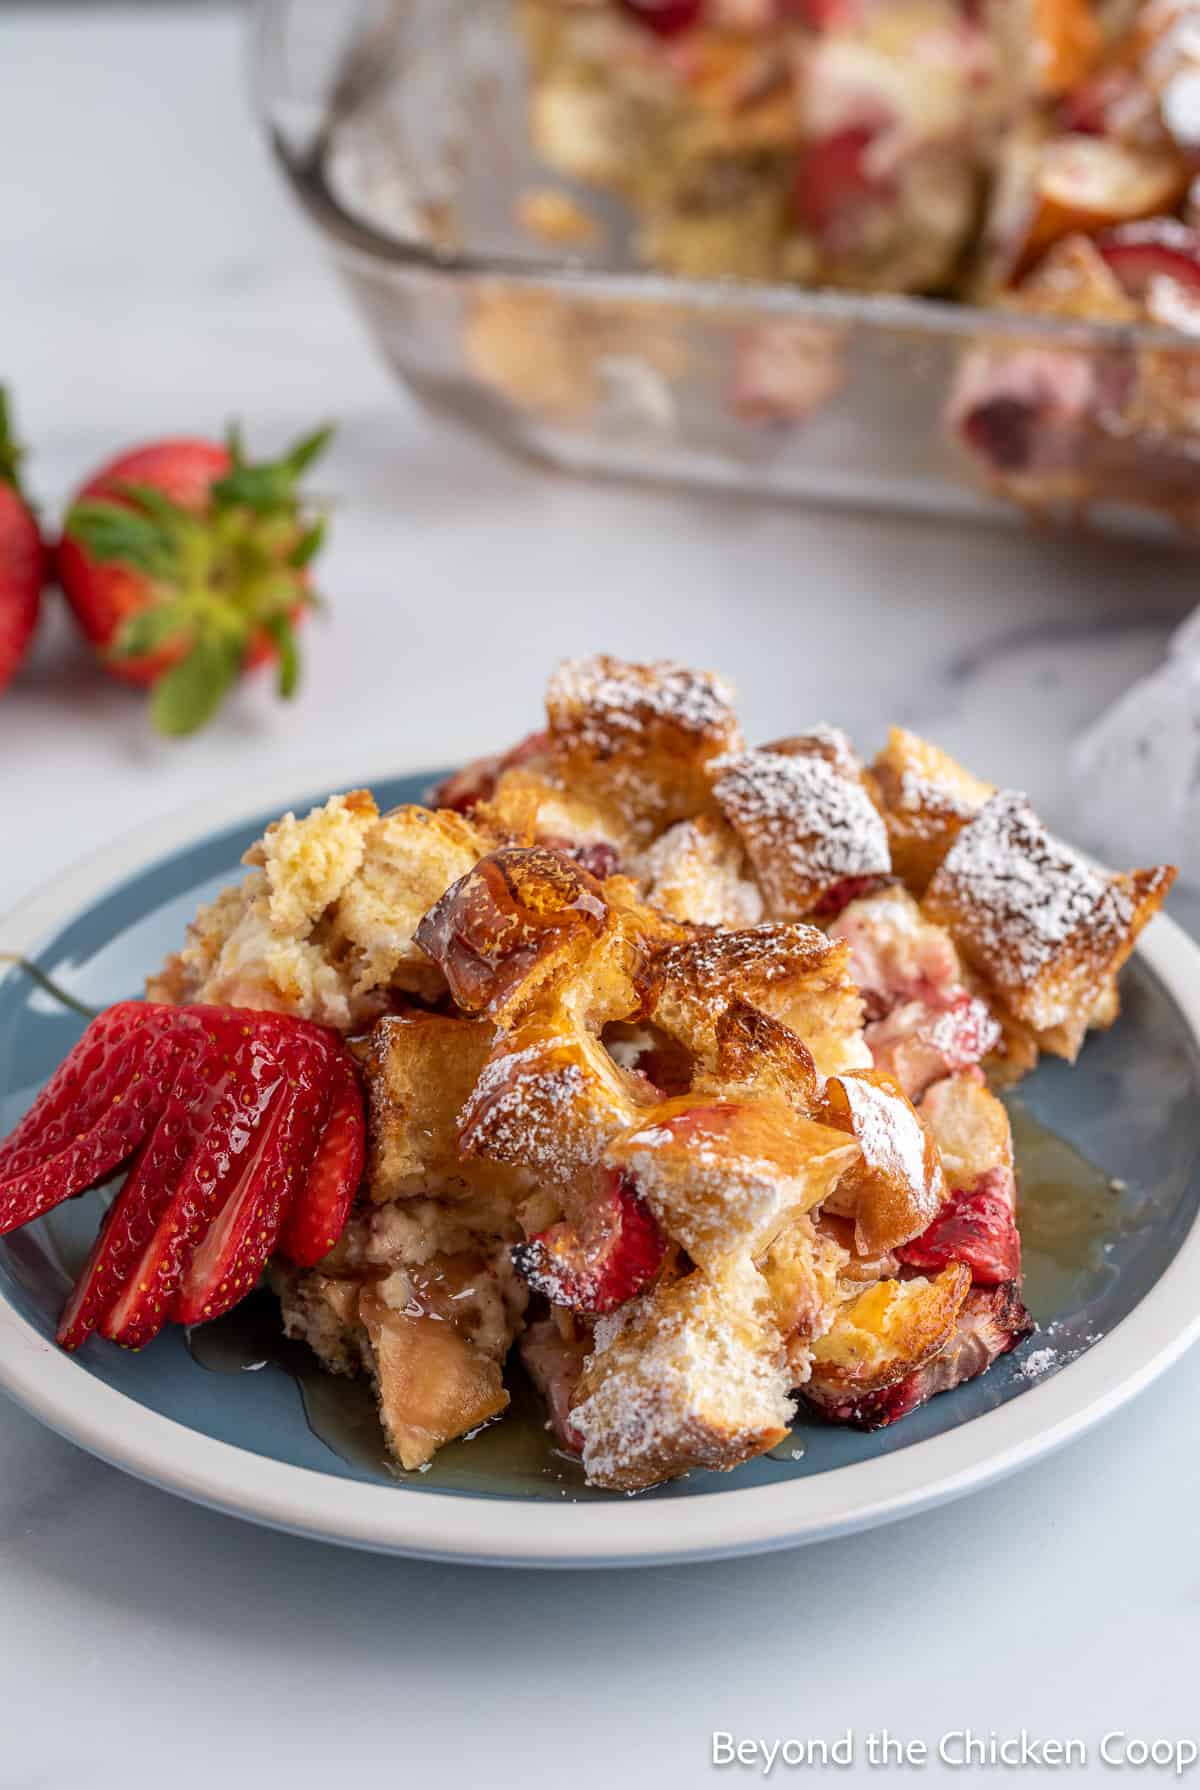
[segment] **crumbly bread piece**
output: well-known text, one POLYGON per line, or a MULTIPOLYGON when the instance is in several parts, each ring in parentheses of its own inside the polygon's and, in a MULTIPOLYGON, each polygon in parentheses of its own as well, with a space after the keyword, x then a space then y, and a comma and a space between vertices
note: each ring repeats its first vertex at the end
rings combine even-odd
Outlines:
POLYGON ((919 1101, 927 1088, 943 1078, 978 1065, 1003 1043, 1002 1028, 985 999, 962 992, 954 1001, 940 1005, 918 1000, 900 1002, 881 1019, 868 1024, 864 1036, 876 1068, 894 1078, 911 1101, 919 1101))
POLYGON ((844 940, 849 948, 848 969, 850 977, 863 995, 872 1018, 881 1016, 901 1001, 919 1000, 944 1006, 967 982, 950 932, 926 918, 913 895, 900 884, 892 884, 850 902, 829 925, 829 937, 844 940))
POLYGON ((1114 876, 1095 869, 1044 829, 1023 794, 1002 791, 961 831, 930 884, 923 906, 927 916, 949 928, 961 952, 1001 1010, 1034 1035, 1041 1049, 1074 1061, 1089 1025, 1109 1025, 1117 1013, 1116 975, 1130 954, 1139 933, 1163 901, 1175 874, 1167 866, 1114 876))
POLYGON ((713 796, 740 838, 764 895, 768 913, 779 919, 802 919, 819 908, 848 880, 887 874, 891 866, 885 825, 860 776, 846 774, 823 752, 756 750, 719 759, 714 766, 713 796))
POLYGON ((681 821, 661 835, 644 854, 638 866, 646 901, 677 919, 703 925, 738 928, 755 925, 763 918, 763 896, 750 871, 744 850, 735 831, 716 815, 700 815, 694 820, 681 821))
POLYGON ((508 1237, 475 1233, 467 1219, 469 1207, 418 1201, 354 1217, 333 1259, 308 1274, 275 1267, 272 1279, 281 1301, 285 1333, 309 1344, 329 1371, 346 1374, 366 1373, 373 1383, 388 1444, 406 1470, 423 1467, 441 1445, 500 1414, 509 1403, 500 1368, 521 1326, 528 1295, 508 1256, 508 1237))
POLYGON ((147 998, 244 1006, 294 1014, 347 1031, 365 1028, 403 991, 436 996, 442 980, 412 940, 416 924, 429 905, 489 847, 486 838, 460 815, 407 806, 380 817, 369 793, 334 796, 299 821, 289 813, 244 855, 251 874, 196 914, 184 949, 147 981, 147 998))
POLYGON ((425 955, 414 945, 414 933, 423 915, 455 880, 465 874, 488 848, 489 840, 468 819, 448 811, 435 811, 416 805, 403 805, 382 816, 368 833, 361 868, 345 886, 328 921, 328 948, 335 955, 345 952, 353 966, 355 994, 386 986, 432 997, 441 991, 440 979, 431 976, 425 955))
POLYGON ((937 746, 902 728, 892 727, 886 744, 871 766, 871 778, 886 824, 893 868, 916 896, 922 894, 962 826, 973 817, 995 792, 994 787, 978 779, 937 746))
POLYGON ((527 1191, 526 1178, 463 1156, 459 1147, 459 1113, 478 1080, 494 1042, 494 1029, 487 1021, 417 1011, 383 1018, 373 1030, 362 1058, 369 1110, 366 1186, 371 1200, 378 1203, 409 1199, 417 1195, 458 1196, 471 1189, 491 1190, 497 1198, 516 1198, 527 1191))
POLYGON ((827 1227, 818 1228, 810 1214, 803 1214, 782 1229, 758 1265, 771 1295, 774 1319, 785 1342, 792 1387, 799 1387, 807 1381, 811 1370, 811 1343, 828 1328, 845 1297, 841 1280, 851 1263, 850 1253, 827 1227))
POLYGON ((724 1472, 776 1445, 787 1435, 794 1414, 789 1394, 791 1374, 764 1280, 750 1265, 740 1261, 717 1279, 696 1272, 626 1306, 616 1317, 597 1326, 595 1346, 578 1386, 570 1421, 583 1440, 583 1459, 590 1483, 615 1490, 638 1490, 699 1467, 724 1472))
POLYGON ((340 897, 363 863, 367 834, 379 816, 375 801, 368 791, 360 790, 344 796, 335 796, 300 820, 290 811, 266 829, 263 839, 246 851, 244 862, 265 869, 268 887, 268 910, 272 929, 285 934, 311 930, 328 907, 340 897))
POLYGON ((947 1192, 937 1145, 897 1082, 879 1071, 862 1071, 828 1079, 821 1114, 826 1123, 847 1132, 859 1146, 860 1158, 841 1179, 833 1198, 825 1202, 829 1211, 854 1218, 856 1248, 864 1255, 892 1250, 922 1233, 938 1212, 947 1192))
POLYGON ((1005 1108, 977 1074, 967 1073, 943 1079, 930 1088, 920 1105, 921 1116, 936 1142, 948 1186, 952 1189, 968 1189, 990 1172, 999 1169, 1011 1179, 1014 1164, 1010 1122, 1005 1108))
POLYGON ((745 1001, 780 1021, 805 1042, 821 1075, 871 1065, 862 1036, 863 1003, 848 974, 848 946, 805 924, 776 922, 736 931, 716 931, 666 946, 653 957, 652 970, 657 985, 647 1009, 655 1024, 686 1047, 705 1067, 714 1064, 719 1019, 735 1001, 745 1001))
POLYGON ((812 1374, 804 1392, 807 1398, 833 1404, 879 1391, 904 1378, 945 1349, 953 1336, 958 1318, 972 1286, 970 1270, 961 1263, 952 1263, 934 1279, 884 1280, 858 1294, 841 1309, 827 1331, 812 1343, 812 1374))
POLYGON ((799 1115, 783 1101, 769 1098, 747 1101, 717 1100, 704 1096, 685 1096, 659 1106, 644 1123, 618 1135, 608 1146, 606 1161, 626 1172, 668 1236, 680 1244, 700 1267, 716 1271, 733 1256, 761 1255, 789 1221, 819 1205, 859 1160, 859 1145, 843 1131, 799 1115))
POLYGON ((741 750, 741 734, 732 705, 733 691, 721 678, 666 661, 642 666, 602 656, 563 663, 551 678, 546 697, 554 765, 565 786, 613 810, 632 836, 646 843, 675 821, 692 818, 708 805, 708 768, 718 756, 741 750))

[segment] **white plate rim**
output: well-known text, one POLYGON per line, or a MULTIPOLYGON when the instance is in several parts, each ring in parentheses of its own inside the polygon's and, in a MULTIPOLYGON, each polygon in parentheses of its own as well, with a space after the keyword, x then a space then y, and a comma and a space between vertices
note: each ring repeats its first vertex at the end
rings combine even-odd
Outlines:
MULTIPOLYGON (((1086 1353, 1019 1397, 954 1429, 869 1460, 776 1486, 721 1490, 670 1502, 623 1499, 572 1504, 394 1489, 351 1481, 269 1459, 201 1434, 140 1404, 79 1369, 0 1296, 0 1388, 48 1427, 114 1467, 193 1502, 273 1528, 360 1549, 433 1560, 521 1567, 609 1567, 713 1559, 800 1545, 910 1516, 992 1483, 1055 1450, 1116 1411, 1174 1363, 1200 1335, 1200 1216, 1157 1282, 1129 1314, 1086 1353)), ((330 778, 328 763, 306 784, 301 767, 261 784, 147 824, 89 854, 0 921, 2 948, 25 954, 118 883, 145 872, 162 858, 318 790, 372 786, 355 765, 350 776, 330 778)), ((1170 994, 1200 1047, 1200 949, 1172 919, 1160 914, 1145 931, 1137 953, 1170 994)), ((422 773, 387 770, 376 782, 422 773)))

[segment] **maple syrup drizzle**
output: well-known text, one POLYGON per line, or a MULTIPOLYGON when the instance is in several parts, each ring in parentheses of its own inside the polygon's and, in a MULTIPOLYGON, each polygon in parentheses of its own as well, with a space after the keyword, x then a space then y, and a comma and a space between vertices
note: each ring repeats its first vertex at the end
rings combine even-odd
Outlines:
MULTIPOLYGON (((231 1375, 273 1368, 295 1380, 310 1432, 345 1463, 371 1476, 440 1488, 565 1499, 605 1496, 586 1487, 580 1465, 558 1448, 535 1390, 520 1368, 506 1373, 513 1402, 502 1418, 443 1448, 421 1473, 404 1473, 387 1451, 368 1382, 326 1374, 306 1345, 283 1337, 276 1298, 260 1290, 218 1321, 188 1330, 187 1345, 194 1362, 209 1371, 231 1375)), ((1007 1101, 1012 1123, 1020 1192, 1018 1209, 1025 1273, 1024 1299, 1042 1325, 1084 1304, 1104 1266, 1104 1247, 1127 1229, 1118 1187, 1064 1139, 1041 1123, 1019 1099, 1007 1101)), ((769 1452, 769 1458, 791 1464, 804 1456, 803 1436, 794 1432, 769 1452)))

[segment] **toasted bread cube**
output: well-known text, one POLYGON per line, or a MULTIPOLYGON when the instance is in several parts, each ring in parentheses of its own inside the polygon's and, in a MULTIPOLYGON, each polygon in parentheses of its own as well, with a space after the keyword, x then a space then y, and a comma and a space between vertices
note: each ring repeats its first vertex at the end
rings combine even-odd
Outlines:
POLYGON ((970 1269, 955 1261, 934 1279, 884 1280, 862 1292, 840 1310, 829 1329, 812 1344, 812 1374, 809 1391, 830 1401, 877 1391, 900 1380, 938 1354, 952 1340, 960 1312, 972 1287, 970 1269))
POLYGON ((378 1203, 430 1194, 454 1193, 477 1180, 481 1165, 462 1158, 459 1148, 459 1113, 479 1077, 494 1043, 494 1029, 487 1021, 420 1012, 382 1019, 372 1032, 363 1061, 369 1108, 367 1184, 371 1199, 378 1203))
POLYGON ((692 1090, 737 1096, 743 1093, 783 1101, 799 1113, 810 1116, 818 1103, 819 1079, 812 1053, 800 1038, 781 1022, 741 999, 733 1001, 718 1021, 716 1031, 716 1073, 692 1075, 692 1090))
POLYGON ((697 1468, 726 1472, 777 1444, 787 1435, 794 1412, 788 1394, 791 1375, 764 1281, 746 1264, 714 1279, 697 1271, 626 1306, 616 1319, 597 1325, 595 1350, 587 1362, 571 1413, 571 1424, 582 1438, 584 1463, 590 1483, 614 1490, 637 1491, 697 1468))
POLYGON ((467 1013, 507 1019, 537 1001, 551 1000, 553 988, 578 974, 606 927, 611 909, 599 882, 566 854, 544 847, 508 847, 488 854, 447 890, 420 922, 415 934, 419 946, 444 975, 456 1004, 467 1013))
POLYGON ((459 1114, 462 1152, 520 1168, 563 1189, 574 1187, 599 1163, 612 1137, 638 1122, 650 1108, 653 1092, 643 1079, 620 1067, 600 1041, 589 1033, 536 1018, 501 1037, 459 1114))
POLYGON ((885 825, 861 778, 846 775, 821 752, 755 750, 721 759, 714 767, 713 794, 726 819, 738 833, 762 889, 768 913, 779 919, 802 919, 822 905, 847 880, 886 874, 892 868, 885 825))
POLYGON ((740 749, 741 737, 728 684, 716 676, 668 662, 640 665, 601 656, 562 664, 549 682, 547 708, 554 764, 566 787, 614 810, 630 833, 645 844, 675 821, 693 817, 708 806, 708 767, 716 757, 740 749))
POLYGON ((540 843, 559 849, 591 848, 589 858, 609 857, 613 871, 634 848, 634 842, 610 807, 599 806, 587 797, 565 789, 541 762, 514 766, 500 774, 494 796, 474 812, 480 824, 525 843, 540 843), (603 854, 596 848, 607 848, 603 854))
POLYGON ((762 1099, 743 1102, 702 1096, 687 1096, 662 1104, 644 1123, 617 1136, 608 1147, 606 1162, 625 1171, 664 1231, 704 1268, 716 1268, 731 1256, 760 1255, 789 1221, 821 1203, 859 1160, 859 1145, 843 1132, 800 1115, 780 1100, 762 1099))
POLYGON ((432 1316, 410 1316, 389 1306, 372 1287, 359 1297, 360 1315, 370 1342, 372 1372, 387 1442, 407 1471, 422 1468, 446 1442, 468 1433, 503 1412, 509 1404, 499 1365, 445 1322, 432 1316))
POLYGON ((921 1103, 920 1114, 936 1141, 948 1187, 952 1190, 968 1190, 986 1174, 998 1169, 1011 1178, 1013 1171, 1013 1148, 1009 1115, 1000 1101, 977 1076, 968 1073, 946 1078, 932 1086, 921 1103))
POLYGON ((848 946, 830 939, 818 929, 801 923, 771 923, 735 932, 716 932, 667 947, 656 956, 652 969, 659 979, 650 1017, 709 1068, 715 1060, 718 1020, 730 1005, 741 999, 781 1022, 804 1041, 820 1074, 835 1073, 844 1068, 870 1067, 870 1055, 862 1038, 863 1002, 848 973, 848 946))
POLYGON ((833 1376, 823 1383, 815 1378, 804 1388, 804 1398, 829 1421, 869 1430, 879 1429, 906 1416, 929 1399, 985 1372, 995 1360, 1015 1347, 1036 1328, 1022 1303, 1015 1283, 1008 1282, 992 1287, 973 1287, 962 1305, 949 1340, 921 1365, 879 1389, 864 1390, 833 1376))
POLYGON ((763 900, 736 832, 716 815, 700 815, 694 820, 678 822, 652 844, 639 865, 648 902, 674 918, 702 925, 729 927, 754 926, 763 916, 763 900))
POLYGON ((876 758, 871 773, 885 819, 893 867, 913 894, 921 895, 961 827, 972 818, 995 792, 994 787, 978 779, 937 746, 902 728, 892 727, 885 747, 876 758))
POLYGON ((1140 931, 1160 906, 1176 874, 1169 866, 1112 876, 1096 869, 1046 831, 1022 794, 1002 791, 961 831, 930 885, 923 905, 927 916, 949 928, 962 955, 985 984, 995 1005, 1032 1033, 1042 1050, 1074 1061, 1089 1025, 1109 1025, 1117 1012, 1116 976, 1131 952, 1140 931))
POLYGON ((886 1074, 868 1070, 829 1079, 821 1115, 828 1124, 848 1132, 857 1142, 862 1157, 842 1179, 832 1210, 855 1219, 855 1247, 863 1255, 889 1251, 921 1234, 939 1211, 947 1191, 935 1141, 896 1081, 886 1074))

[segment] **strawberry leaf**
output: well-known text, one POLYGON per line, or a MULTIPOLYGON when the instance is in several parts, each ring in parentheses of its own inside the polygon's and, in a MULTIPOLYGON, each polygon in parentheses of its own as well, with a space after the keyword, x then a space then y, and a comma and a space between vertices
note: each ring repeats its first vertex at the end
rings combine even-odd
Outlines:
POLYGON ((116 660, 133 659, 152 654, 177 641, 193 627, 195 618, 192 605, 180 599, 155 603, 125 618, 108 649, 108 656, 116 660))
POLYGON ((288 565, 294 569, 301 570, 307 567, 315 558, 324 544, 328 528, 327 518, 322 517, 310 527, 306 531, 288 556, 288 565))
POLYGON ((288 450, 281 463, 290 473, 293 479, 298 479, 326 452, 335 432, 333 425, 324 425, 298 441, 288 450))
POLYGON ((135 508, 168 530, 194 523, 194 516, 157 487, 146 483, 121 481, 112 488, 128 500, 135 508))
POLYGON ((239 673, 242 657, 241 642, 205 637, 198 640, 189 653, 155 682, 151 702, 151 715, 156 727, 167 736, 182 737, 197 731, 215 714, 239 673))
POLYGON ((277 461, 250 464, 245 461, 239 436, 232 430, 227 440, 232 463, 231 471, 212 485, 212 498, 218 512, 242 506, 261 516, 293 513, 298 500, 297 485, 300 478, 326 448, 333 434, 332 426, 325 426, 303 438, 277 461))
POLYGON ((103 563, 121 562, 153 578, 170 578, 176 564, 172 533, 160 523, 123 505, 100 499, 85 499, 75 504, 66 516, 65 533, 80 544, 96 560, 103 563))
POLYGON ((275 645, 277 656, 277 688, 279 696, 286 701, 293 698, 299 686, 301 671, 300 652, 295 630, 289 617, 281 613, 265 619, 262 625, 275 645))

